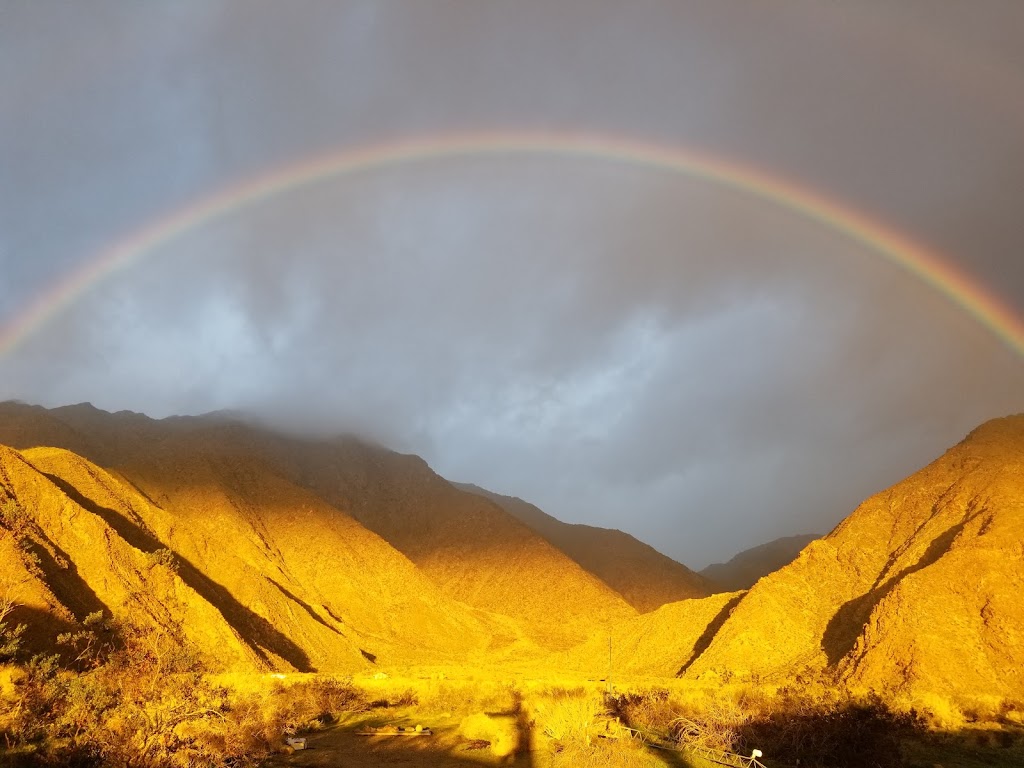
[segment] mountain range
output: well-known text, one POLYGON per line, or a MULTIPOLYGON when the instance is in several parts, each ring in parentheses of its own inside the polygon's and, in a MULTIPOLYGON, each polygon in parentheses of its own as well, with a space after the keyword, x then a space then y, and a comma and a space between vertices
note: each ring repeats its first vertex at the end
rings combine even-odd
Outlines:
POLYGON ((762 577, 779 569, 792 562, 809 543, 819 537, 812 534, 800 534, 776 539, 740 552, 725 563, 714 563, 702 569, 699 574, 716 587, 729 591, 749 589, 762 577))
POLYGON ((563 523, 524 501, 448 482, 415 456, 403 455, 355 437, 313 439, 282 434, 227 414, 157 420, 127 412, 110 414, 85 405, 51 409, 8 402, 0 405, 0 592, 19 605, 14 618, 29 625, 28 642, 38 647, 97 612, 149 627, 179 626, 214 668, 344 672, 428 665, 550 665, 591 675, 607 668, 610 642, 616 674, 771 681, 815 674, 894 697, 936 693, 1024 697, 1024 609, 1019 598, 1024 579, 1024 415, 988 422, 914 476, 867 500, 827 536, 809 541, 790 561, 801 539, 779 540, 733 560, 731 576, 718 565, 699 575, 622 532, 563 523))
POLYGON ((583 524, 567 524, 547 514, 537 507, 516 497, 503 496, 469 484, 459 484, 459 488, 491 500, 515 518, 528 526, 590 573, 594 574, 618 593, 639 612, 645 613, 671 602, 709 595, 719 590, 719 586, 626 533, 583 524))

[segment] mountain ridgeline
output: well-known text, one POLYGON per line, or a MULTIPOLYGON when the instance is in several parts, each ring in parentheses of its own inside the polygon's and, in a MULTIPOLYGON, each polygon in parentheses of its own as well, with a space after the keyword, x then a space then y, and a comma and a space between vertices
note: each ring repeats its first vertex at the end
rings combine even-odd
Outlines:
POLYGON ((776 539, 761 545, 742 551, 725 563, 715 563, 704 568, 698 573, 712 584, 729 591, 749 589, 761 578, 787 565, 794 560, 809 543, 819 537, 815 535, 796 535, 776 539))
POLYGON ((459 484, 459 488, 492 500, 508 513, 531 528, 589 572, 595 574, 622 596, 637 610, 643 613, 654 610, 667 603, 698 597, 704 597, 719 590, 705 578, 626 533, 582 524, 567 524, 547 514, 535 506, 516 497, 503 496, 469 484, 459 484))
POLYGON ((867 500, 830 534, 820 539, 778 541, 733 560, 730 578, 710 567, 703 578, 622 532, 562 523, 521 500, 447 482, 416 456, 401 455, 356 438, 304 439, 282 435, 225 414, 155 420, 134 413, 107 413, 85 405, 51 409, 6 402, 0 410, 0 594, 17 605, 11 620, 28 625, 25 643, 34 650, 51 650, 54 635, 72 629, 97 612, 144 627, 178 626, 214 669, 346 672, 442 665, 559 670, 592 676, 607 669, 610 638, 618 674, 682 677, 713 684, 726 679, 783 681, 814 674, 890 697, 934 694, 1024 696, 1024 603, 1024 416, 987 422, 921 472, 867 500), (712 579, 733 590, 717 594, 712 579))

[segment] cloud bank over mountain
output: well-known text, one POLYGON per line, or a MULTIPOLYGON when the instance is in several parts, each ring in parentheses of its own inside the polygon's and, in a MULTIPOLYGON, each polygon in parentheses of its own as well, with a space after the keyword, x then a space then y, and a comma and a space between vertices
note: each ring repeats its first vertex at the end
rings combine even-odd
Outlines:
MULTIPOLYGON (((766 201, 700 180, 611 160, 532 155, 476 155, 393 165, 287 191, 183 233, 92 288, 0 362, 0 395, 51 405, 82 401, 162 415, 241 407, 296 430, 361 432, 424 457, 443 475, 528 499, 564 520, 622 528, 696 568, 782 534, 827 530, 864 497, 919 468, 985 418, 1024 410, 1024 365, 1009 349, 955 304, 860 244, 766 201)), ((1024 177, 1020 132, 1024 125, 1024 47, 1014 44, 1021 8, 994 2, 984 15, 931 7, 925 23, 914 2, 810 9, 801 3, 740 11, 712 3, 556 4, 468 8, 440 1, 412 8, 359 2, 292 11, 259 2, 127 8, 117 2, 54 14, 27 4, 4 10, 0 35, 0 96, 13 107, 0 146, 0 269, 0 323, 11 323, 72 270, 168 213, 245 179, 325 152, 406 137, 501 129, 597 133, 710 151, 795 179, 934 248, 1010 306, 1024 306, 1017 192, 1024 177)))

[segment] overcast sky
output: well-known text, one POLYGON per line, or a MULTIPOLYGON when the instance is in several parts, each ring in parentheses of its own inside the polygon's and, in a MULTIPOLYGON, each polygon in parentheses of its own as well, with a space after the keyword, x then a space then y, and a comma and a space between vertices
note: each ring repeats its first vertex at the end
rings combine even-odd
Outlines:
MULTIPOLYGON (((302 430, 368 432, 398 450, 419 453, 444 476, 528 499, 563 520, 624 529, 695 568, 780 535, 827 531, 865 498, 929 462, 984 419, 1024 410, 1024 361, 961 307, 869 249, 771 202, 690 177, 616 161, 556 155, 489 154, 428 159, 334 178, 274 196, 188 231, 94 286, 0 361, 0 396, 51 406, 81 401, 158 416, 246 408, 302 430)), ((589 133, 718 154, 809 188, 930 248, 1017 312, 1024 311, 1024 5, 1017 0, 694 2, 265 2, 64 2, 0 0, 0 324, 9 326, 67 275, 147 225, 236 183, 321 154, 385 141, 479 131, 589 133)))

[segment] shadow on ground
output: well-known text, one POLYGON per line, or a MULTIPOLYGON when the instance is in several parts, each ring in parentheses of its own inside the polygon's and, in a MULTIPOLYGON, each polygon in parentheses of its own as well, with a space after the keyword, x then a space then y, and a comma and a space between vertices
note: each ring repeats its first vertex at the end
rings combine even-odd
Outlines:
POLYGON ((709 763, 674 752, 648 746, 622 753, 622 762, 615 760, 616 748, 614 744, 597 744, 591 756, 581 762, 578 753, 557 754, 546 740, 537 737, 523 712, 490 714, 497 716, 515 714, 520 740, 519 749, 511 756, 500 757, 493 754, 488 746, 460 736, 458 720, 425 720, 420 724, 432 728, 433 736, 364 736, 357 733, 369 726, 400 725, 412 727, 418 723, 413 717, 360 716, 320 732, 307 734, 307 748, 288 755, 276 755, 265 762, 262 768, 325 768, 339 766, 353 768, 421 766, 425 768, 468 768, 472 766, 506 766, 510 768, 572 768, 628 766, 634 768, 715 768, 709 763))

